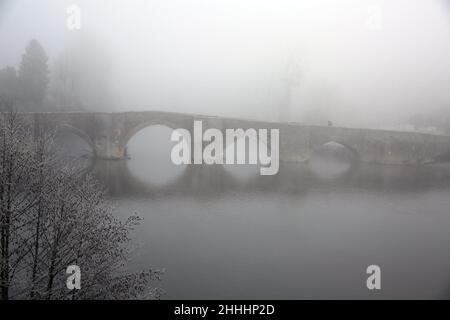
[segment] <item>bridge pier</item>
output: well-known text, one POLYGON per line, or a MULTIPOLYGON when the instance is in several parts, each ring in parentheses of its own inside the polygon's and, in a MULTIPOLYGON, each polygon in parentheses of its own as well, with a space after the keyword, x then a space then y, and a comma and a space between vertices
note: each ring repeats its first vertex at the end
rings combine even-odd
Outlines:
POLYGON ((112 141, 104 141, 100 142, 96 142, 94 149, 95 155, 98 158, 108 160, 118 160, 125 159, 126 157, 126 148, 122 146, 118 143, 116 143, 112 141))
POLYGON ((116 160, 125 159, 126 155, 126 141, 125 136, 127 132, 125 128, 125 122, 123 118, 123 114, 97 113, 99 114, 95 114, 94 121, 91 128, 91 137, 94 153, 97 158, 108 160, 116 160))
POLYGON ((96 158, 107 160, 120 160, 126 158, 126 148, 116 141, 112 141, 108 139, 100 139, 100 141, 95 141, 94 150, 96 158))
POLYGON ((120 160, 126 158, 126 147, 119 141, 109 138, 105 137, 101 138, 95 140, 94 144, 94 148, 95 156, 98 158, 106 160, 120 160))

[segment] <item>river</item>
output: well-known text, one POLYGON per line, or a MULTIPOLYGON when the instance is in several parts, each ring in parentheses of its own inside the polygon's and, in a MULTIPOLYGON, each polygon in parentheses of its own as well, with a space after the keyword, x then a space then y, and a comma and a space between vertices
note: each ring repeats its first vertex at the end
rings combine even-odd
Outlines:
POLYGON ((145 219, 133 234, 134 253, 129 269, 164 268, 165 272, 159 285, 165 292, 164 299, 271 299, 422 298, 450 298, 450 168, 447 164, 420 167, 402 166, 358 165, 339 172, 328 172, 329 167, 319 168, 306 164, 281 164, 279 172, 276 176, 260 176, 254 166, 230 166, 208 165, 176 166, 170 162, 169 129, 152 127, 141 132, 130 142, 128 148, 130 159, 126 161, 96 161, 92 166, 93 173, 108 187, 108 195, 116 206, 116 214, 122 218, 136 211, 145 219), (366 268, 373 264, 381 267, 381 290, 368 290, 366 286, 366 268))

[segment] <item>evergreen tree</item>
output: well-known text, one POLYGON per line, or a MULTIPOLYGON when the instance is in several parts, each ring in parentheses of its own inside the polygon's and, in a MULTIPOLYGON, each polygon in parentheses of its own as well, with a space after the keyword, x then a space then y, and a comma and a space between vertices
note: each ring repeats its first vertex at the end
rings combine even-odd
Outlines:
POLYGON ((12 107, 16 104, 18 97, 18 85, 17 74, 15 68, 11 67, 7 67, 0 70, 0 112, 8 111, 12 109, 12 107))
POLYGON ((33 39, 29 43, 24 54, 23 54, 18 77, 21 94, 21 99, 25 108, 31 111, 41 111, 43 108, 43 104, 46 94, 49 78, 48 57, 43 47, 37 40, 33 39))

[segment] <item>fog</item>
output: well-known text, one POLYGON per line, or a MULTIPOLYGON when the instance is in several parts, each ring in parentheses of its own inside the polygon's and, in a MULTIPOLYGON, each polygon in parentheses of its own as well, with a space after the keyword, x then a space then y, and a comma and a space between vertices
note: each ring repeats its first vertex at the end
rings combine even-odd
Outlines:
POLYGON ((170 299, 450 299, 450 237, 450 0, 0 0, 0 186, 2 199, 13 199, 0 207, 12 219, 0 219, 3 247, 6 254, 0 297, 35 298, 90 298, 91 288, 95 299, 119 290, 146 291, 127 273, 145 270, 165 270, 158 284, 170 299), (24 125, 3 113, 12 110, 23 112, 109 112, 155 110, 319 125, 328 127, 237 121, 219 121, 205 117, 182 117, 151 114, 24 116, 24 125), (129 246, 132 252, 120 265, 102 254, 122 257, 125 232, 102 218, 112 204, 114 216, 132 227, 129 246), (80 293, 66 291, 65 261, 74 261, 82 272, 80 293), (370 287, 375 275, 369 272, 374 265, 382 270, 382 290, 370 287), (75 12, 68 8, 80 8, 80 29, 70 28, 75 12), (38 135, 59 120, 52 145, 47 134, 38 135), (358 130, 338 127, 374 128, 407 131, 358 130), (135 213, 141 218, 139 226, 126 218, 135 213), (89 182, 77 179, 89 172, 89 182), (110 270, 124 281, 116 283, 110 270), (63 233, 64 242, 55 242, 63 233), (106 239, 119 239, 117 245, 106 239), (105 197, 96 194, 99 187, 105 197))
POLYGON ((86 1, 22 0, 4 1, 0 2, 0 68, 7 66, 19 67, 22 53, 30 39, 36 38, 46 50, 51 68, 64 52, 84 57, 79 65, 87 75, 84 89, 90 92, 85 104, 89 110, 163 110, 260 119, 322 123, 327 119, 338 125, 352 126, 385 127, 407 123, 414 113, 436 113, 448 117, 450 110, 450 4, 442 0, 382 0, 378 1, 360 0, 214 0, 122 1, 106 0, 86 1), (76 3, 81 9, 81 30, 68 30, 66 7, 76 3))

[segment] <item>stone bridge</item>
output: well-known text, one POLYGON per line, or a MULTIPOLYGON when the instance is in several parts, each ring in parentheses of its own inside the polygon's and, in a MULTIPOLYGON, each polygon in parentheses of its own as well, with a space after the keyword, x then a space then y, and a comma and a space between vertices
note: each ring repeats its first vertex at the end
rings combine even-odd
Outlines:
POLYGON ((307 125, 299 123, 283 123, 229 118, 190 114, 155 111, 141 111, 139 112, 104 113, 89 113, 85 112, 69 113, 21 113, 20 115, 35 124, 42 126, 57 126, 61 129, 67 129, 82 137, 92 148, 96 157, 106 159, 123 159, 126 155, 126 147, 128 142, 138 131, 153 125, 163 125, 173 129, 182 128, 192 132, 194 120, 199 120, 203 121, 203 130, 210 128, 216 128, 223 132, 227 129, 280 129, 280 161, 291 162, 300 162, 307 161, 314 149, 328 142, 337 142, 352 151, 358 161, 369 163, 390 164, 423 164, 446 160, 450 159, 450 136, 436 135, 413 132, 402 132, 381 130, 307 125))

